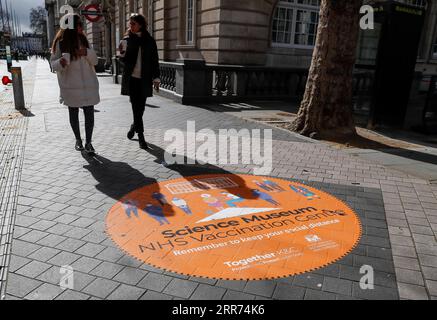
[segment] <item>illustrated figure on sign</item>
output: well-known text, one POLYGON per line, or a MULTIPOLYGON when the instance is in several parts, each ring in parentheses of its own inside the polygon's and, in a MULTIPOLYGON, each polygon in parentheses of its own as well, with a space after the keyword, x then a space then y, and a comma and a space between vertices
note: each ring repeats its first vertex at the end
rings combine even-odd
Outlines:
POLYGON ((253 183, 254 183, 260 188, 266 191, 274 191, 274 189, 267 185, 258 181, 254 180, 253 179, 253 183))
POLYGON ((154 192, 152 195, 152 198, 156 200, 163 206, 167 204, 168 204, 168 202, 164 195, 163 194, 158 192, 154 192))
POLYGON ((131 214, 133 213, 136 217, 140 217, 138 215, 138 211, 137 204, 135 201, 131 200, 127 200, 123 202, 123 205, 125 212, 129 219, 131 218, 131 214))
POLYGON ((273 197, 268 194, 258 190, 259 189, 255 189, 253 190, 252 191, 253 195, 272 204, 273 204, 276 206, 280 205, 277 201, 273 199, 273 197))
POLYGON ((172 204, 184 211, 187 215, 191 215, 192 213, 191 209, 189 207, 184 199, 176 198, 176 197, 172 199, 172 204))
POLYGON ((149 216, 157 221, 162 225, 166 223, 166 224, 170 224, 170 223, 166 218, 164 215, 163 208, 159 206, 155 206, 151 204, 147 204, 147 205, 144 210, 149 216))
POLYGON ((300 186, 298 186, 290 185, 290 188, 295 192, 305 197, 309 200, 318 199, 320 199, 320 197, 314 193, 304 187, 300 186))
POLYGON ((221 192, 221 193, 225 198, 226 204, 230 207, 237 207, 236 203, 240 203, 244 201, 244 199, 236 195, 232 194, 228 192, 221 192))
POLYGON ((263 180, 264 185, 266 185, 271 188, 280 192, 286 191, 283 188, 274 182, 270 180, 264 179, 266 180, 263 180))
POLYGON ((220 201, 220 200, 214 197, 209 194, 202 194, 201 196, 204 202, 208 204, 210 206, 218 210, 218 211, 223 210, 224 210, 224 206, 220 201))

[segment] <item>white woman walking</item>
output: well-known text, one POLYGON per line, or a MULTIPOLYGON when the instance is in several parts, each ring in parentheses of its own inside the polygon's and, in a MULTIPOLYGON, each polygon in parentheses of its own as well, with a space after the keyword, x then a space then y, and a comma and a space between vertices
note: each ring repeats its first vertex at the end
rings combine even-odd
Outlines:
POLYGON ((94 126, 94 106, 100 102, 99 89, 99 83, 94 68, 98 61, 95 51, 91 48, 87 39, 83 32, 83 24, 78 14, 67 14, 66 21, 73 20, 73 28, 60 29, 54 40, 52 47, 51 64, 53 71, 57 73, 58 81, 60 89, 60 102, 64 105, 68 106, 70 123, 76 139, 75 149, 79 151, 85 150, 88 154, 94 154, 95 150, 92 144, 92 138, 94 126), (85 148, 83 146, 80 130, 79 121, 79 111, 80 107, 84 110, 86 139, 85 148))
POLYGON ((145 17, 140 14, 133 14, 130 18, 129 23, 130 27, 125 37, 119 47, 121 60, 124 64, 124 69, 122 79, 122 95, 126 95, 130 97, 130 101, 132 105, 133 117, 133 123, 127 135, 128 139, 132 139, 136 133, 138 134, 139 146, 143 149, 149 148, 144 137, 144 131, 143 118, 147 98, 153 96, 153 86, 157 92, 160 86, 160 78, 159 60, 156 42, 152 37, 147 30, 147 23, 145 17))

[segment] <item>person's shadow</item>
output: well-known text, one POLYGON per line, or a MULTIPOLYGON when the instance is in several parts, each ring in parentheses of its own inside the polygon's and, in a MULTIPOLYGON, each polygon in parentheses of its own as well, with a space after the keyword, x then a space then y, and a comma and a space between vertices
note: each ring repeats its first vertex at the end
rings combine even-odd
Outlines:
POLYGON ((146 103, 146 107, 151 108, 156 108, 154 109, 159 108, 161 108, 159 106, 148 103, 146 103))
POLYGON ((247 187, 245 180, 239 176, 224 169, 208 163, 202 164, 197 161, 181 155, 177 163, 169 164, 166 163, 165 159, 170 159, 173 157, 169 153, 160 147, 149 142, 147 143, 149 147, 145 150, 156 158, 154 161, 179 174, 184 177, 213 174, 216 175, 225 175, 235 183, 234 186, 228 185, 230 186, 223 185, 218 181, 219 184, 214 185, 214 181, 209 181, 207 185, 202 185, 202 182, 198 180, 191 182, 193 186, 202 189, 208 190, 212 187, 225 190, 231 194, 237 192, 240 197, 247 200, 252 199, 258 199, 258 195, 254 194, 253 190, 247 187))
MULTIPOLYGON (((96 187, 97 190, 117 201, 123 201, 124 204, 132 204, 131 200, 126 198, 127 195, 136 190, 149 185, 148 191, 151 195, 156 194, 161 194, 160 190, 160 186, 155 178, 145 176, 138 170, 124 162, 114 162, 102 156, 98 155, 90 156, 83 152, 82 156, 89 163, 83 167, 87 169, 98 183, 96 187)), ((204 175, 224 175, 233 183, 229 184, 223 184, 223 180, 217 179, 217 183, 213 178, 204 183, 202 179, 188 180, 192 187, 205 191, 205 193, 212 189, 221 189, 226 191, 231 194, 236 194, 245 200, 253 200, 259 198, 240 176, 211 164, 201 164, 185 156, 181 156, 179 163, 167 165, 164 160, 171 158, 167 152, 158 146, 148 143, 149 147, 146 151, 155 157, 155 162, 185 177, 204 175)), ((167 204, 163 206, 165 216, 172 216, 177 214, 171 205, 167 204)), ((162 213, 147 209, 147 213, 153 217, 162 213)), ((143 210, 144 208, 153 204, 149 203, 141 206, 143 210)), ((155 203, 152 209, 157 209, 159 206, 155 203)))
POLYGON ((149 215, 157 220, 161 221, 164 216, 172 216, 176 214, 172 206, 167 205, 161 206, 156 203, 147 203, 143 204, 138 199, 132 200, 138 195, 133 195, 129 198, 125 197, 130 193, 145 186, 149 186, 148 192, 151 194, 160 194, 160 187, 156 179, 144 176, 141 172, 124 162, 114 162, 99 155, 90 156, 82 151, 82 156, 89 163, 83 167, 87 169, 98 183, 96 189, 117 201, 121 201, 125 205, 131 208, 125 213, 130 215, 130 209, 134 209, 135 215, 139 215, 133 206, 137 206, 138 209, 142 209, 149 215), (154 210, 147 209, 148 206, 154 210))

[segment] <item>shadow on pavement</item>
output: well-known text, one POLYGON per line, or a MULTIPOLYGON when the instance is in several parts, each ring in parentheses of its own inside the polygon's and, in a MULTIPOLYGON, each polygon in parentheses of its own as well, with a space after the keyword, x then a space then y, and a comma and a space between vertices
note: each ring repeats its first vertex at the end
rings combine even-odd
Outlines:
POLYGON ((376 141, 358 135, 354 137, 333 137, 335 136, 327 137, 325 136, 323 140, 336 143, 346 144, 351 147, 362 149, 368 149, 378 151, 389 154, 409 159, 423 162, 431 164, 437 165, 437 155, 422 152, 401 147, 397 147, 387 144, 376 141))
MULTIPOLYGON (((96 189, 117 201, 119 201, 130 193, 145 186, 150 185, 152 189, 149 189, 151 193, 160 193, 160 188, 157 180, 156 179, 144 176, 141 172, 124 162, 114 162, 102 156, 98 155, 91 156, 82 151, 82 156, 89 163, 83 167, 87 169, 98 183, 96 189)), ((150 203, 144 203, 139 199, 124 199, 123 204, 130 206, 135 206, 139 208, 145 209, 150 203)), ((175 215, 175 212, 171 206, 165 206, 163 211, 165 216, 171 216, 175 215)), ((152 214, 145 210, 148 214, 153 216, 153 212, 152 214)))
POLYGON ((18 111, 25 117, 33 117, 36 115, 34 114, 29 110, 27 109, 23 109, 18 111))
MULTIPOLYGON (((252 189, 248 188, 245 182, 241 177, 221 168, 211 164, 201 164, 194 160, 184 156, 182 163, 168 164, 165 163, 165 158, 170 158, 171 155, 167 153, 164 149, 154 144, 148 143, 149 148, 145 150, 156 158, 154 162, 158 163, 173 171, 178 173, 184 177, 188 177, 198 175, 216 174, 219 175, 230 175, 230 177, 238 186, 238 195, 245 199, 258 199, 258 196, 254 195, 252 189)), ((232 193, 237 191, 234 187, 225 188, 227 187, 218 186, 218 188, 223 189, 232 194, 232 193)), ((195 186, 201 188, 202 186, 198 184, 195 186)))
MULTIPOLYGON (((102 156, 98 155, 91 156, 82 151, 82 156, 89 163, 83 167, 88 170, 97 182, 96 189, 115 200, 119 201, 132 192, 146 186, 150 186, 148 190, 149 194, 161 194, 160 186, 155 178, 147 177, 138 170, 124 162, 114 162, 102 156)), ((154 161, 179 174, 184 177, 211 174, 226 175, 239 187, 228 187, 218 186, 216 187, 225 190, 231 194, 235 194, 244 199, 258 199, 258 195, 254 194, 253 190, 247 187, 245 182, 241 177, 223 169, 209 164, 202 165, 198 163, 190 165, 190 159, 185 156, 183 164, 176 164, 166 165, 163 161, 165 158, 166 151, 155 145, 149 143, 150 148, 145 151, 156 157, 154 161)), ((146 207, 152 205, 151 203, 145 203, 140 199, 124 199, 123 203, 127 205, 135 205, 142 208, 151 215, 154 214, 146 211, 146 207)), ((176 213, 171 205, 165 204, 163 207, 165 216, 174 216, 176 213)), ((200 189, 211 190, 211 184, 206 185, 199 181, 191 181, 192 185, 200 189)))
POLYGON ((297 113, 299 109, 300 99, 293 99, 289 101, 256 101, 234 102, 227 102, 211 104, 193 104, 193 106, 215 112, 232 112, 255 111, 269 111, 274 110, 286 112, 291 113, 297 113))

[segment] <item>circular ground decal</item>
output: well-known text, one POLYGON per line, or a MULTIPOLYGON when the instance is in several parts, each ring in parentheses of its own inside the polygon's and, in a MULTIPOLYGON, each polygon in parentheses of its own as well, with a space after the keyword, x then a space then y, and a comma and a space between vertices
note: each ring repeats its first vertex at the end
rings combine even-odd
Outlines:
POLYGON ((355 213, 341 201, 326 193, 302 184, 281 179, 248 175, 223 174, 195 176, 152 184, 131 192, 112 207, 106 219, 108 233, 118 246, 131 255, 148 264, 170 271, 186 275, 219 279, 248 280, 270 279, 289 276, 320 268, 343 257, 357 245, 361 234, 361 224, 355 213))

